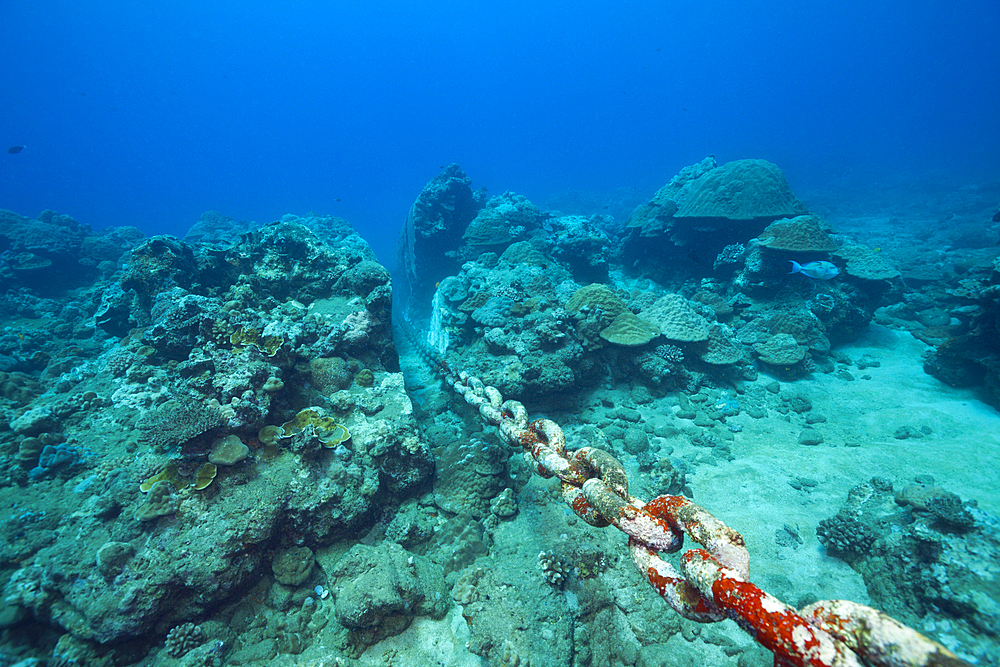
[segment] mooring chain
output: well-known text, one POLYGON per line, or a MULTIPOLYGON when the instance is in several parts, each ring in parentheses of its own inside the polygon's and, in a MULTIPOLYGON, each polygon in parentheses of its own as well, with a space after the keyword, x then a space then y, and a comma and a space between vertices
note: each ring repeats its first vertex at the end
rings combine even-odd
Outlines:
POLYGON ((565 502, 588 524, 599 527, 613 525, 629 536, 629 550, 635 565, 661 597, 681 615, 697 622, 711 622, 730 618, 775 655, 775 666, 848 667, 864 665, 878 667, 916 667, 969 665, 944 647, 874 609, 843 600, 818 602, 798 611, 749 583, 749 555, 741 535, 684 496, 659 496, 646 504, 629 494, 627 476, 621 463, 606 451, 588 447, 567 453, 564 433, 557 423, 547 419, 528 420, 526 408, 518 401, 504 401, 499 391, 465 372, 455 373, 440 359, 437 365, 446 382, 490 424, 496 426, 507 445, 520 448, 529 466, 545 478, 558 477, 565 502), (704 548, 687 550, 681 557, 681 573, 658 554, 680 551, 685 533, 704 548))

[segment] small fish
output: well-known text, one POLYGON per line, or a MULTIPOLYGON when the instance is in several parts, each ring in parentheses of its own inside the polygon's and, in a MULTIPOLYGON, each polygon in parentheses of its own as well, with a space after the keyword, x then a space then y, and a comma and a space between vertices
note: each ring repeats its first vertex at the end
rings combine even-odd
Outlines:
POLYGON ((813 279, 826 280, 833 278, 839 274, 839 269, 833 264, 827 261, 816 261, 801 265, 793 260, 789 260, 792 265, 792 269, 788 274, 801 273, 813 279))
POLYGON ((16 154, 22 151, 27 146, 21 145, 17 146, 12 146, 7 149, 8 154, 16 154))

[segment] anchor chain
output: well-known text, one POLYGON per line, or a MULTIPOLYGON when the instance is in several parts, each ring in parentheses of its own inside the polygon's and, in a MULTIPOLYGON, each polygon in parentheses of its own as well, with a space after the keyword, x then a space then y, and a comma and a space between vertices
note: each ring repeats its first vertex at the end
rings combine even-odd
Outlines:
POLYGON ((558 477, 564 500, 582 520, 595 527, 614 526, 626 534, 633 563, 657 593, 681 616, 699 622, 713 622, 731 618, 756 641, 775 654, 775 667, 972 667, 946 648, 875 609, 844 600, 821 601, 797 611, 749 582, 749 555, 741 535, 684 496, 659 496, 646 503, 629 494, 627 476, 621 463, 607 451, 586 447, 567 453, 565 436, 560 426, 548 418, 529 421, 522 403, 504 399, 498 390, 465 372, 453 372, 445 361, 435 357, 434 365, 447 383, 490 424, 498 427, 502 439, 509 445, 520 449, 530 468, 545 478, 558 477), (681 555, 681 572, 659 555, 681 550, 685 534, 703 548, 693 548, 681 555))

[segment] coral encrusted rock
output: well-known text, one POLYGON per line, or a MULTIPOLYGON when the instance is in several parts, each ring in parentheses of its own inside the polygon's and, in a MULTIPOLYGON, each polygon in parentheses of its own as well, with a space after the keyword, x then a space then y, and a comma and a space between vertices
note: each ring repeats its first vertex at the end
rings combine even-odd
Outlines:
POLYGON ((627 347, 638 347, 646 344, 659 335, 659 329, 654 325, 649 323, 630 312, 625 312, 618 315, 610 325, 599 333, 602 339, 612 344, 627 347))
POLYGON ((692 308, 684 297, 676 294, 669 294, 660 298, 650 306, 644 309, 639 313, 641 318, 659 328, 664 337, 673 341, 688 342, 704 341, 709 339, 709 323, 692 308))
POLYGON ((282 584, 292 586, 298 586, 307 580, 312 571, 315 561, 314 553, 307 547, 296 547, 276 556, 272 562, 272 571, 277 581, 282 584))
POLYGON ((429 301, 437 282, 456 272, 461 263, 450 253, 461 245, 463 233, 479 211, 481 205, 471 187, 471 180, 457 164, 449 164, 428 183, 412 205, 399 239, 399 258, 410 286, 414 303, 422 307, 429 301))
POLYGON ((837 249, 837 245, 822 228, 821 219, 813 215, 803 215, 772 222, 758 237, 759 244, 773 250, 792 252, 829 252, 837 249))
POLYGON ((439 566, 420 556, 411 554, 398 545, 384 543, 376 547, 357 544, 335 564, 331 573, 335 580, 336 603, 335 612, 337 621, 350 631, 352 642, 359 651, 381 640, 398 634, 407 628, 416 616, 442 617, 450 604, 450 596, 439 566))

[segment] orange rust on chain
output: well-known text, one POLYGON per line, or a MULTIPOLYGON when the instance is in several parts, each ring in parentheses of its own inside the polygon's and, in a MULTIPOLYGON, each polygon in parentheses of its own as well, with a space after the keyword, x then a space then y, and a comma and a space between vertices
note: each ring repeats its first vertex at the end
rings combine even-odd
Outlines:
POLYGON ((898 655, 905 652, 914 661, 918 660, 935 667, 958 667, 967 664, 944 646, 920 635, 916 635, 900 622, 877 610, 847 600, 818 601, 798 611, 806 620, 818 626, 846 644, 850 649, 873 664, 879 664, 877 657, 881 655, 898 655))
MULTIPOLYGON (((695 504, 689 499, 683 496, 660 496, 650 501, 645 507, 646 511, 658 517, 666 519, 675 529, 689 534, 702 523, 696 513, 704 511, 701 507, 695 504)), ((736 546, 744 547, 745 543, 741 534, 736 531, 725 527, 725 536, 736 546)))
POLYGON ((588 501, 579 488, 567 482, 563 482, 561 486, 563 498, 574 512, 587 523, 596 527, 605 527, 611 524, 606 519, 603 514, 588 501))
POLYGON ((581 495, 575 498, 571 503, 571 507, 575 513, 580 514, 589 513, 593 511, 593 507, 588 503, 584 497, 581 495))
POLYGON ((497 390, 464 371, 456 374, 442 359, 437 365, 446 382, 468 403, 477 407, 486 423, 499 426, 501 438, 512 446, 519 447, 543 477, 559 476, 565 502, 589 524, 600 527, 613 524, 627 534, 633 561, 652 586, 679 614, 699 622, 713 622, 729 617, 775 655, 775 667, 937 667, 972 667, 946 649, 874 609, 842 601, 825 601, 809 606, 801 614, 747 581, 750 558, 741 535, 683 496, 660 496, 646 504, 628 495, 628 481, 620 462, 607 452, 586 447, 566 455, 562 430, 551 420, 527 421, 525 406, 515 401, 504 401, 497 390), (680 550, 684 533, 708 550, 691 549, 682 556, 683 575, 657 554, 680 550), (914 654, 910 649, 916 644, 927 649, 914 654), (903 659, 898 648, 905 645, 909 651, 903 659))
POLYGON ((721 609, 760 644, 784 660, 787 665, 815 667, 859 667, 863 664, 849 647, 798 614, 795 609, 786 605, 753 584, 744 580, 736 573, 725 568, 706 551, 694 548, 682 555, 682 563, 686 575, 704 595, 708 594, 716 606, 721 609))
POLYGON ((679 591, 686 604, 697 613, 707 615, 711 614, 715 608, 708 605, 704 599, 695 588, 682 585, 688 583, 682 578, 669 577, 661 574, 655 567, 648 567, 646 571, 647 579, 656 592, 662 597, 666 597, 669 590, 675 590, 679 591))
POLYGON ((658 594, 680 615, 690 620, 701 623, 716 622, 727 618, 724 613, 702 595, 700 591, 687 580, 673 565, 659 557, 656 552, 633 538, 630 538, 628 548, 634 564, 640 572, 646 575, 647 580, 658 594))

